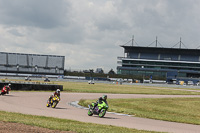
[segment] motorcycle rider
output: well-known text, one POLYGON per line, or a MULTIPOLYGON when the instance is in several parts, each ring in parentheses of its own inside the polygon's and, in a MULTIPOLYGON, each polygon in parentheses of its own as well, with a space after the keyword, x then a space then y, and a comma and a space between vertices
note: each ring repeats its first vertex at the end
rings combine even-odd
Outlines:
POLYGON ((11 84, 7 84, 9 85, 6 85, 3 87, 1 92, 0 95, 7 94, 9 94, 10 89, 11 91, 11 86, 10 88, 11 84))
POLYGON ((103 100, 108 106, 107 100, 106 102, 107 98, 107 95, 104 95, 98 99, 95 104, 93 108, 94 110, 95 108, 98 104, 99 102, 101 104, 103 100))
POLYGON ((49 103, 51 103, 51 99, 56 96, 58 96, 60 100, 60 89, 58 89, 53 93, 52 94, 49 98, 49 103))

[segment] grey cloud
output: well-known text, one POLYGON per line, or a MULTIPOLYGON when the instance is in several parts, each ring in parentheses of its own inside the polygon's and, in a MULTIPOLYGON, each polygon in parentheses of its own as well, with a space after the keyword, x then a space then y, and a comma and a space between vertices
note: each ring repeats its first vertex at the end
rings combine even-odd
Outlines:
POLYGON ((164 42, 164 46, 166 47, 170 47, 174 44, 179 41, 179 37, 185 38, 185 40, 190 46, 190 47, 195 47, 189 44, 191 43, 190 39, 195 37, 193 36, 199 35, 198 27, 200 26, 199 21, 200 18, 198 14, 199 10, 199 6, 200 2, 197 0, 193 0, 189 2, 186 0, 178 0, 174 1, 170 0, 165 1, 161 0, 144 0, 140 1, 128 1, 120 3, 122 6, 119 5, 119 9, 129 14, 129 19, 127 16, 127 19, 132 22, 132 24, 129 29, 135 29, 133 32, 141 43, 140 44, 144 45, 144 44, 148 45, 149 44, 154 40, 156 36, 160 36, 160 38, 164 42), (191 37, 191 33, 192 35, 193 37, 191 37), (135 32, 134 31, 137 31, 137 33, 135 32))
MULTIPOLYGON (((0 0, 0 32, 6 35, 0 36, 4 43, 7 43, 7 49, 26 51, 42 54, 52 54, 66 55, 66 66, 72 68, 94 68, 98 66, 103 66, 110 69, 116 69, 117 56, 123 56, 123 48, 119 47, 131 39, 133 34, 136 42, 141 46, 147 46, 155 40, 157 35, 160 43, 165 47, 171 47, 178 42, 181 36, 183 42, 189 48, 196 48, 200 42, 200 34, 199 30, 200 24, 200 20, 199 11, 200 1, 196 0, 128 0, 124 1, 120 0, 100 0, 86 0, 82 1, 68 0, 0 0), (10 36, 10 34, 14 35, 16 36, 10 36), (45 48, 49 46, 46 50, 45 48)), ((15 51, 7 51, 11 53, 15 51)))
POLYGON ((8 31, 10 33, 16 36, 23 37, 21 36, 25 36, 23 34, 19 33, 19 31, 15 29, 12 29, 8 31))
POLYGON ((39 29, 37 32, 33 33, 34 38, 38 40, 38 41, 50 43, 60 43, 75 44, 79 45, 80 43, 84 38, 84 32, 83 28, 79 25, 70 25, 66 27, 56 27, 58 28, 47 30, 49 29, 39 29))
POLYGON ((21 1, 15 0, 0 0, 0 9, 1 7, 0 13, 1 21, 0 23, 8 25, 29 26, 44 28, 49 28, 56 27, 60 25, 66 25, 67 21, 68 20, 64 18, 66 18, 68 13, 69 3, 62 0, 57 1, 53 0, 19 0, 21 1))
POLYGON ((111 30, 109 31, 118 30, 123 30, 128 28, 127 24, 118 18, 112 17, 113 16, 109 16, 105 17, 103 19, 99 20, 97 18, 96 23, 96 24, 100 31, 101 30, 109 30, 107 31, 111 30))

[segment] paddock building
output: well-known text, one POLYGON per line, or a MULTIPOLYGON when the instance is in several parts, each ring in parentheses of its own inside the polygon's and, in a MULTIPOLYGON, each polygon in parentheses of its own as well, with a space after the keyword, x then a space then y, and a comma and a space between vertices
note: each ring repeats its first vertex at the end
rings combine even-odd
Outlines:
POLYGON ((117 72, 118 74, 131 75, 155 77, 160 77, 164 78, 172 76, 176 78, 176 77, 191 78, 191 77, 195 78, 199 78, 200 76, 200 50, 198 49, 175 48, 150 47, 136 46, 120 46, 125 49, 124 50, 124 56, 122 57, 118 57, 118 62, 119 66, 117 66, 117 72))

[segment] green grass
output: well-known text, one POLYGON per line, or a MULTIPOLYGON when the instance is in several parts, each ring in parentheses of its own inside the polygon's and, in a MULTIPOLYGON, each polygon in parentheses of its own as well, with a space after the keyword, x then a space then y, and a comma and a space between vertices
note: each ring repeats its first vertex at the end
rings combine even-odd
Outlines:
MULTIPOLYGON (((124 94, 146 94, 165 95, 200 95, 200 92, 182 91, 185 90, 198 90, 200 89, 188 88, 179 88, 161 87, 151 86, 133 85, 128 85, 110 84, 96 83, 93 85, 89 84, 85 81, 86 82, 74 82, 54 81, 49 83, 54 84, 63 85, 63 87, 64 91, 69 92, 73 92, 92 93, 105 93, 124 94), (173 90, 173 89, 177 89, 178 90, 173 90)), ((35 81, 31 81, 34 82, 44 83, 44 81, 37 80, 35 81)), ((7 79, 9 81, 21 81, 26 82, 23 80, 13 80, 7 79)), ((1 79, 4 80, 6 80, 5 79, 1 79)))
POLYGON ((103 93, 128 94, 150 94, 173 95, 200 95, 200 92, 194 92, 178 90, 173 90, 173 88, 169 88, 146 86, 127 85, 125 85, 110 84, 96 83, 95 85, 89 84, 86 82, 55 82, 58 84, 63 85, 63 87, 64 91, 69 92, 75 92, 92 93, 103 93))
MULTIPOLYGON (((155 119, 169 121, 184 123, 195 124, 200 125, 200 112, 199 114, 200 108, 200 98, 141 98, 137 99, 108 99, 109 109, 108 111, 122 113, 132 115, 139 117, 155 119)), ((84 106, 86 106, 92 102, 96 101, 94 100, 81 100, 79 103, 84 106)))
POLYGON ((36 126, 50 129, 54 130, 69 131, 73 131, 79 133, 121 133, 156 133, 156 132, 140 130, 131 129, 127 128, 113 126, 109 125, 105 125, 88 123, 81 122, 72 120, 62 119, 57 118, 40 116, 28 115, 18 113, 14 113, 2 111, 0 111, 0 121, 10 122, 26 124, 27 125, 36 126))

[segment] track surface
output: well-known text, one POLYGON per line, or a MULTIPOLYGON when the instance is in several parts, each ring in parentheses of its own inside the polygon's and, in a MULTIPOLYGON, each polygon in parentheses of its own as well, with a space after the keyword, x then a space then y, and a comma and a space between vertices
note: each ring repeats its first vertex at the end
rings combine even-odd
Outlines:
MULTIPOLYGON (((91 117, 87 116, 87 110, 77 108, 69 105, 70 102, 74 101, 78 101, 81 99, 96 99, 103 95, 99 93, 98 94, 94 93, 61 93, 61 100, 56 109, 48 108, 46 106, 46 102, 48 98, 51 93, 49 92, 11 92, 11 94, 4 96, 0 96, 0 110, 15 112, 26 114, 38 115, 54 117, 68 119, 76 120, 84 122, 88 122, 102 124, 118 126, 138 129, 141 130, 159 131, 163 132, 186 133, 200 133, 200 125, 183 124, 179 123, 169 122, 157 120, 148 119, 135 117, 125 116, 107 113, 104 118, 99 118, 95 115, 91 117)), ((200 96, 196 96, 164 95, 149 95, 127 94, 108 94, 108 98, 154 98, 177 97, 200 97, 200 96)))

